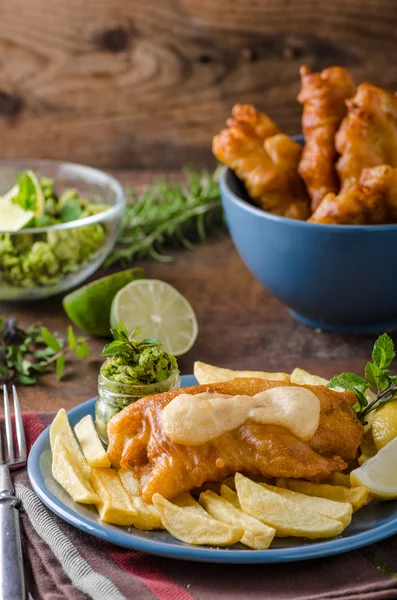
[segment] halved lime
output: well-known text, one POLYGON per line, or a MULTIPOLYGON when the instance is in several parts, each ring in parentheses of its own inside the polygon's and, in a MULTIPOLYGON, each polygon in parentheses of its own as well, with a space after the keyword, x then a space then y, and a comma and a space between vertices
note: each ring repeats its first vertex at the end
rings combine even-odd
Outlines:
POLYGON ((127 285, 116 294, 111 307, 111 322, 112 328, 116 328, 121 321, 130 333, 137 327, 142 331, 136 338, 141 339, 148 337, 152 337, 160 341, 166 351, 176 356, 180 356, 186 353, 193 345, 197 337, 198 331, 196 316, 190 303, 174 288, 169 284, 162 281, 145 279, 134 281, 127 285))
POLYGON ((144 278, 145 274, 143 268, 130 268, 98 279, 85 285, 65 296, 63 300, 63 306, 70 320, 78 327, 84 331, 91 334, 106 337, 111 337, 110 328, 110 314, 112 301, 116 294, 127 284, 135 279, 144 278))

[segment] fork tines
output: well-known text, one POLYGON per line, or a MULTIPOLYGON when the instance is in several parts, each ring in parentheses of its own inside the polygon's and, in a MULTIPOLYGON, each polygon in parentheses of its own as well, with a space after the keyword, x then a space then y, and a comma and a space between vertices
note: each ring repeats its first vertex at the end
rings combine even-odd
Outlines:
POLYGON ((6 385, 3 385, 4 422, 5 426, 5 434, 6 448, 4 448, 0 431, 0 463, 4 464, 8 464, 10 468, 18 468, 22 466, 26 463, 26 443, 25 436, 17 391, 14 385, 12 385, 14 412, 14 421, 16 437, 16 444, 14 444, 13 430, 11 417, 9 397, 6 385))

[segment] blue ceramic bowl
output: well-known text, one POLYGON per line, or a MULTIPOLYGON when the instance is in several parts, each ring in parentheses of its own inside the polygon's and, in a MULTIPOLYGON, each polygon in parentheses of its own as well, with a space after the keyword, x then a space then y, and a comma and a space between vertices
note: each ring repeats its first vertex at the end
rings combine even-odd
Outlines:
POLYGON ((230 169, 225 168, 221 176, 220 185, 223 205, 230 234, 241 257, 256 279, 286 306, 295 318, 310 326, 328 331, 351 333, 376 333, 397 328, 397 285, 394 275, 394 267, 397 263, 397 224, 365 226, 325 225, 293 220, 270 214, 254 206, 250 201, 242 183, 230 169))

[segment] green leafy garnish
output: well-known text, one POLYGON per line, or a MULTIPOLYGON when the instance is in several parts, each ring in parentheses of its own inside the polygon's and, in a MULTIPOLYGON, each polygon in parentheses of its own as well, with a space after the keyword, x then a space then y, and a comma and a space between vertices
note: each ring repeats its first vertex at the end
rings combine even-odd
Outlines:
POLYGON ((18 192, 16 196, 12 198, 12 202, 21 206, 24 210, 29 211, 35 211, 37 206, 37 194, 35 186, 33 181, 31 177, 28 172, 24 172, 17 177, 18 188, 18 192))
POLYGON ((36 383, 39 376, 55 368, 57 378, 61 381, 67 356, 72 352, 79 358, 89 358, 89 351, 85 338, 81 337, 76 338, 71 327, 68 328, 68 344, 55 333, 50 332, 47 328, 36 324, 31 325, 25 330, 18 327, 17 317, 13 317, 4 322, 0 317, 0 384, 15 382, 25 385, 31 385, 36 383))
POLYGON ((396 354, 393 341, 388 334, 384 333, 379 337, 375 343, 372 354, 372 362, 367 363, 364 370, 364 378, 352 373, 343 373, 332 378, 327 387, 334 388, 339 387, 352 392, 357 396, 357 402, 354 408, 360 420, 365 423, 365 418, 368 413, 379 408, 379 406, 395 398, 397 394, 397 376, 393 376, 388 368, 395 357, 396 354), (373 391, 376 395, 375 399, 368 403, 367 390, 373 391))
POLYGON ((127 205, 118 239, 118 245, 106 262, 107 266, 115 263, 128 264, 135 258, 145 258, 149 257, 162 262, 168 262, 172 260, 165 252, 166 248, 177 247, 193 248, 197 242, 202 241, 211 233, 217 233, 224 229, 224 221, 220 197, 218 168, 212 175, 207 171, 185 170, 186 180, 185 184, 165 179, 160 180, 145 188, 140 196, 131 192, 132 202, 127 205))
POLYGON ((139 342, 134 337, 140 333, 139 328, 135 328, 133 332, 129 335, 124 323, 120 323, 117 329, 110 329, 114 339, 115 340, 105 345, 101 354, 103 356, 114 356, 123 354, 132 359, 135 358, 136 354, 146 348, 155 347, 161 347, 161 343, 153 338, 147 338, 139 342))
POLYGON ((107 378, 116 382, 129 385, 144 385, 163 381, 169 377, 178 367, 175 357, 165 351, 159 341, 153 338, 149 338, 139 341, 135 338, 141 331, 137 328, 129 335, 125 326, 121 322, 117 329, 110 329, 115 340, 105 345, 101 355, 108 357, 101 369, 101 373, 107 378))
POLYGON ((63 203, 60 209, 60 218, 62 222, 68 222, 78 220, 81 216, 83 212, 83 209, 80 202, 77 200, 70 200, 63 203))

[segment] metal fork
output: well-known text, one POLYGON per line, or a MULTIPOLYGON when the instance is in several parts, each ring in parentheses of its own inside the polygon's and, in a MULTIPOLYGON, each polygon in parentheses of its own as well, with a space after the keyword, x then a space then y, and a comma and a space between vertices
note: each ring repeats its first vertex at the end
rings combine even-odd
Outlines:
POLYGON ((3 390, 6 449, 3 444, 0 430, 0 600, 25 600, 26 596, 20 528, 19 511, 21 505, 20 501, 16 498, 9 471, 25 467, 27 455, 25 436, 17 392, 15 386, 12 386, 15 422, 16 444, 14 442, 8 392, 5 384, 3 390))

